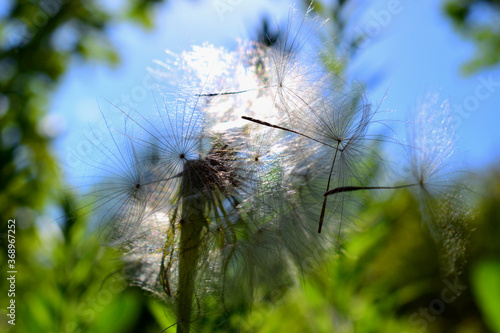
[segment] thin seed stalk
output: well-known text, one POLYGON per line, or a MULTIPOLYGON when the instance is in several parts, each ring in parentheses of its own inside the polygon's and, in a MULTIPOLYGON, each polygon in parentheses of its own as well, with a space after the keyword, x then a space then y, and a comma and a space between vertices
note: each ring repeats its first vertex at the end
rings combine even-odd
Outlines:
MULTIPOLYGON (((327 196, 324 196, 321 213, 320 212, 320 217, 318 229, 318 233, 321 233, 322 229, 322 225, 323 225, 326 208, 327 200, 327 196)), ((336 160, 338 151, 340 151, 338 149, 340 142, 338 142, 336 147, 335 149, 335 153, 332 164, 327 184, 326 192, 328 192, 330 187, 331 178, 336 160)))
POLYGON ((391 186, 344 186, 335 188, 326 192, 325 192, 324 196, 325 198, 330 195, 337 194, 335 193, 349 192, 361 190, 370 190, 391 189, 398 189, 412 187, 419 185, 420 184, 405 184, 407 185, 391 186))

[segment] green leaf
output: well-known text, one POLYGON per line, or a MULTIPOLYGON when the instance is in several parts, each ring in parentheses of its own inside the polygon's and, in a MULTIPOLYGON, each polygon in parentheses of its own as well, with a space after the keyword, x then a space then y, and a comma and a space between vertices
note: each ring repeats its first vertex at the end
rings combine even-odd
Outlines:
MULTIPOLYGON (((172 325, 177 322, 177 320, 175 316, 169 311, 167 309, 164 304, 158 302, 158 301, 154 300, 150 300, 148 303, 148 307, 153 316, 157 321, 161 328, 166 328, 172 325)), ((173 331, 176 329, 172 330, 173 331)))
POLYGON ((487 323, 494 332, 500 332, 500 261, 482 261, 473 270, 472 275, 473 289, 479 305, 487 323))

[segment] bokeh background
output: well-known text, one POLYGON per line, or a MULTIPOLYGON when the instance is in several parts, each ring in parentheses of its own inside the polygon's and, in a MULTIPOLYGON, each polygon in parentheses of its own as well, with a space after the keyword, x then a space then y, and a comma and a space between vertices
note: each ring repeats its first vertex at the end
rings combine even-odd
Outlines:
MULTIPOLYGON (((163 304, 121 279, 119 254, 100 246, 98 238, 88 228, 86 211, 77 210, 81 168, 78 158, 85 149, 85 135, 101 118, 97 101, 102 97, 117 105, 139 106, 148 97, 148 66, 166 57, 165 49, 178 53, 206 42, 232 50, 240 39, 256 39, 279 32, 287 18, 291 1, 210 0, 88 1, 71 0, 17 1, 0 0, 0 194, 2 267, 6 272, 7 248, 7 219, 17 219, 16 248, 16 327, 7 324, 8 287, 2 271, 0 331, 19 332, 158 332, 175 322, 163 304)), ((315 1, 314 10, 329 22, 327 32, 339 73, 365 84, 368 98, 383 109, 392 111, 391 118, 404 120, 420 98, 431 90, 450 100, 458 137, 457 150, 466 162, 469 178, 478 194, 478 212, 468 242, 470 252, 459 276, 443 276, 436 244, 421 222, 415 199, 407 192, 399 192, 382 201, 370 199, 359 219, 357 232, 349 236, 344 253, 323 264, 323 270, 305 277, 278 299, 264 300, 237 313, 215 314, 203 319, 196 328, 201 331, 288 332, 500 332, 500 171, 497 165, 500 159, 500 111, 500 2, 492 0, 413 1, 409 0, 341 1, 315 1)), ((296 7, 304 12, 310 2, 296 2, 296 7)))

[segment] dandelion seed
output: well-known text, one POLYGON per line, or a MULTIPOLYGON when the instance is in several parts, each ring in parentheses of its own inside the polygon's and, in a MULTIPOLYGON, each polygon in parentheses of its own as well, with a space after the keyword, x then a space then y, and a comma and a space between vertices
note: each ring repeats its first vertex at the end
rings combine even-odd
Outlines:
MULTIPOLYGON (((333 176, 337 185, 344 186, 348 182, 352 182, 366 174, 361 168, 363 160, 375 154, 367 143, 376 139, 367 133, 369 125, 373 123, 374 113, 369 105, 360 100, 359 94, 356 90, 347 94, 334 93, 327 99, 323 98, 302 108, 289 111, 285 121, 290 127, 272 124, 262 120, 244 116, 241 118, 265 126, 278 129, 301 136, 310 142, 304 143, 309 147, 311 163, 307 164, 307 168, 324 169, 323 165, 330 165, 327 174, 327 181, 325 193, 329 191, 333 176), (311 141, 321 144, 315 148, 310 146, 311 141), (329 162, 325 157, 332 158, 329 162)), ((321 232, 327 208, 327 196, 324 196, 319 219, 318 233, 321 232)), ((343 198, 340 203, 342 212, 343 198)), ((337 233, 341 233, 341 224, 337 233)))
MULTIPOLYGON (((246 94, 250 92, 267 93, 271 94, 273 103, 279 110, 287 112, 291 109, 306 107, 322 96, 322 89, 329 86, 332 81, 332 75, 324 68, 321 57, 318 53, 318 33, 326 21, 322 22, 316 15, 312 14, 312 1, 305 14, 299 14, 295 7, 291 6, 288 14, 288 18, 284 30, 278 29, 278 41, 270 46, 261 43, 247 44, 243 43, 237 53, 244 56, 244 62, 256 76, 250 80, 248 76, 243 80, 238 74, 239 80, 234 80, 232 87, 228 89, 221 88, 199 95, 205 97, 216 97, 246 94), (242 82, 250 83, 246 88, 234 89, 242 82)), ((218 79, 223 76, 218 74, 218 79)), ((239 58, 235 54, 234 58, 239 58)))
POLYGON ((335 148, 326 143, 324 143, 311 137, 293 130, 280 126, 271 124, 267 122, 253 118, 245 116, 240 117, 245 120, 251 121, 255 123, 273 128, 279 129, 284 131, 299 135, 300 135, 309 139, 330 147, 335 148))
POLYGON ((408 150, 412 180, 420 185, 414 188, 419 199, 423 218, 441 249, 446 263, 447 273, 460 274, 459 264, 465 260, 468 229, 471 221, 474 217, 472 209, 471 191, 463 184, 457 180, 458 173, 457 168, 460 164, 454 155, 456 140, 453 119, 448 99, 440 103, 438 94, 427 94, 418 107, 416 121, 408 131, 409 143, 408 150))
POLYGON ((284 32, 278 32, 281 37, 270 50, 270 56, 271 62, 265 67, 274 69, 269 74, 268 82, 273 89, 273 95, 278 108, 287 112, 296 109, 306 108, 321 96, 322 88, 329 83, 330 73, 324 69, 321 59, 317 54, 315 43, 318 31, 323 24, 318 17, 311 14, 312 8, 312 2, 305 13, 301 18, 297 18, 296 8, 290 7, 287 24, 284 32))
MULTIPOLYGON (((94 219, 101 232, 103 242, 110 246, 122 245, 135 233, 137 226, 152 210, 148 203, 151 197, 150 175, 143 165, 144 152, 134 146, 129 137, 124 136, 119 132, 109 126, 108 122, 104 118, 107 131, 107 138, 98 135, 95 131, 91 132, 93 136, 88 138, 94 149, 93 153, 81 162, 97 171, 92 177, 96 184, 88 196, 92 198, 92 202, 86 206, 92 209, 94 219)), ((124 126, 126 132, 129 124, 125 121, 124 126)))

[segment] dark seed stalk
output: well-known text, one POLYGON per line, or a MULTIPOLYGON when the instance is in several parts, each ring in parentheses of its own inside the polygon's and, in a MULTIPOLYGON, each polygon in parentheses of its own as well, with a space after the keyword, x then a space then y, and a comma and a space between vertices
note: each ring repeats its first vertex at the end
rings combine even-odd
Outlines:
POLYGON ((373 186, 375 187, 369 186, 348 186, 338 187, 328 191, 324 194, 325 197, 338 193, 348 192, 362 190, 367 190, 388 189, 398 189, 411 187, 419 185, 420 184, 405 184, 407 185, 393 186, 373 186))

